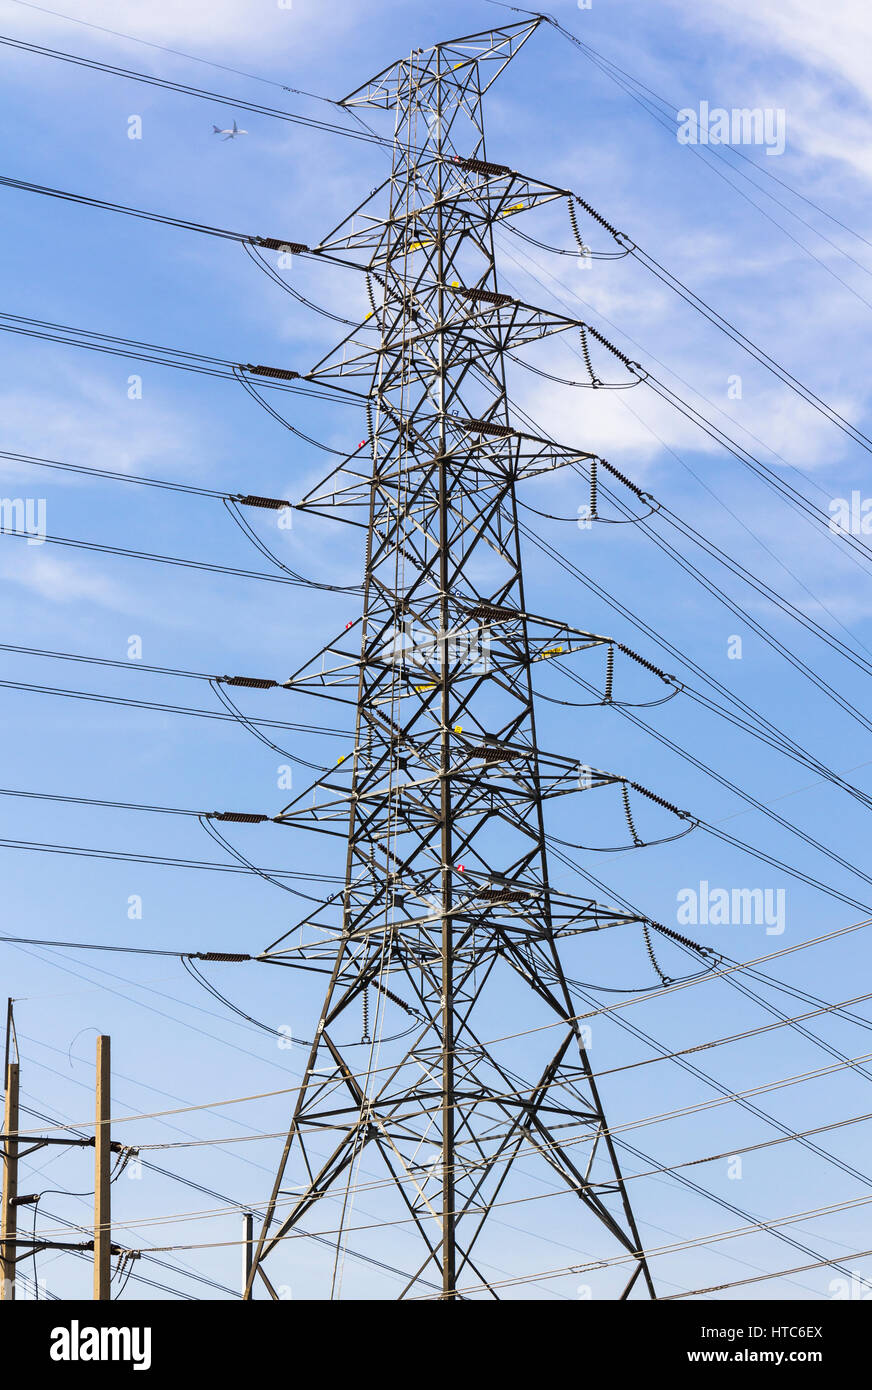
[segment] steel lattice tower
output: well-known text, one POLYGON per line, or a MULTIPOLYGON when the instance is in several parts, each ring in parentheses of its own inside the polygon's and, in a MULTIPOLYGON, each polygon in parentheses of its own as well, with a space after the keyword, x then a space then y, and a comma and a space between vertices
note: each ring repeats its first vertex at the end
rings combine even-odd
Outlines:
POLYGON ((614 779, 595 773, 580 783, 577 759, 538 748, 531 670, 550 655, 600 646, 609 640, 526 611, 515 490, 526 477, 590 457, 513 429, 507 402, 503 354, 572 322, 499 293, 492 232, 499 219, 560 195, 486 160, 482 97, 537 26, 534 20, 445 43, 396 63, 343 101, 345 106, 390 109, 395 115, 392 171, 387 181, 316 249, 366 268, 373 313, 307 376, 366 396, 372 452, 346 464, 309 498, 313 506, 357 509, 366 522, 364 601, 360 625, 326 647, 287 684, 357 706, 353 755, 282 811, 281 822, 347 838, 345 889, 300 923, 299 944, 288 933, 267 950, 270 958, 298 964, 329 962, 329 984, 252 1268, 247 1297, 258 1272, 275 1297, 266 1267, 272 1252, 329 1195, 345 1202, 362 1154, 381 1171, 380 1199, 420 1235, 420 1256, 402 1296, 496 1294, 475 1259, 491 1207, 509 1193, 518 1168, 531 1162, 574 1195, 583 1224, 602 1223, 611 1252, 628 1258, 629 1277, 620 1295, 654 1289, 561 963, 561 939, 640 920, 551 888, 546 851, 543 803, 614 779), (527 1075, 518 1073, 518 1043, 483 1041, 526 1028, 525 998, 552 1025, 522 1042, 527 1075), (350 1045, 363 1010, 363 1044, 350 1045))

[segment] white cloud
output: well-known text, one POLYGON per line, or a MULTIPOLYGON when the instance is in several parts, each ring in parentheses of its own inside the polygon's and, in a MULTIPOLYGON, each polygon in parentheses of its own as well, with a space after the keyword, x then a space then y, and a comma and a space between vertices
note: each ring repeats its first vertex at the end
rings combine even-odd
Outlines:
MULTIPOLYGON (((127 399, 127 366, 119 368, 117 381, 110 385, 106 378, 61 361, 52 364, 53 387, 38 386, 0 393, 0 416, 3 422, 2 444, 5 450, 124 472, 148 471, 156 466, 189 473, 197 470, 208 447, 200 430, 171 410, 154 407, 144 400, 127 399)), ((4 484, 20 479, 33 480, 34 468, 0 459, 0 480, 4 484)), ((77 475, 52 472, 54 483, 79 482, 77 475)))
MULTIPOLYGON (((872 42, 872 11, 865 0, 832 0, 825 6, 817 0, 780 0, 777 5, 760 5, 757 0, 722 0, 719 5, 694 10, 694 17, 708 26, 719 28, 735 40, 741 40, 743 34, 752 34, 757 52, 764 46, 776 46, 803 64, 823 71, 850 84, 865 100, 872 100, 872 84, 868 56, 872 42)), ((672 0, 686 15, 687 7, 683 0, 672 0)))
POLYGON ((273 57, 278 46, 289 55, 294 69, 299 72, 301 58, 336 37, 337 31, 366 21, 362 6, 334 1, 327 7, 318 0, 262 0, 258 3, 235 0, 120 0, 60 0, 45 9, 6 0, 3 7, 4 18, 17 20, 19 30, 38 41, 63 39, 73 51, 92 51, 98 42, 117 49, 122 43, 128 58, 138 51, 137 67, 147 62, 148 48, 119 37, 126 35, 165 47, 190 48, 193 54, 235 66, 249 57, 273 57), (101 33, 91 25, 117 33, 101 33))
POLYGON ((51 553, 50 548, 30 547, 21 539, 5 540, 6 548, 0 570, 7 582, 20 585, 43 599, 54 603, 67 604, 86 601, 116 610, 131 611, 134 606, 132 596, 126 588, 98 573, 85 563, 51 553))
POLYGON ((770 104, 786 108, 788 148, 818 160, 825 158, 844 162, 866 179, 872 177, 872 161, 868 153, 872 137, 872 78, 868 57, 872 42, 872 10, 864 0, 834 0, 823 6, 816 0, 779 0, 778 5, 761 5, 755 0, 722 0, 719 5, 688 8, 685 0, 668 0, 684 21, 710 33, 717 30, 728 42, 714 51, 720 86, 743 90, 742 105, 770 104), (753 57, 746 62, 741 55, 753 39, 753 57), (765 66, 760 63, 761 52, 766 54, 765 66))

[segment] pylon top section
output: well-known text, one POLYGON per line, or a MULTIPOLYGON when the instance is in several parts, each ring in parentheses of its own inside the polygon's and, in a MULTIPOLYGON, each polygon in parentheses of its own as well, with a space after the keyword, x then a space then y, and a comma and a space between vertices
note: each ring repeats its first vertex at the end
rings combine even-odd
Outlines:
POLYGON ((366 106, 389 110, 405 104, 415 95, 423 99, 439 84, 456 87, 462 93, 471 83, 478 97, 485 93, 542 21, 540 16, 529 20, 446 41, 427 49, 414 49, 409 56, 395 62, 340 101, 340 105, 351 107, 366 106))

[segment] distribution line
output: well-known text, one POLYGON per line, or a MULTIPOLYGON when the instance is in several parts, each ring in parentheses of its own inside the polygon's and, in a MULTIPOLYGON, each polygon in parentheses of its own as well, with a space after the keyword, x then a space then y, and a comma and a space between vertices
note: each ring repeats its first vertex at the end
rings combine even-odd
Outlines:
MULTIPOLYGON (((255 1215, 261 1215, 253 1204, 236 1203, 211 1189, 153 1163, 146 1160, 141 1160, 144 1167, 160 1175, 181 1183, 185 1186, 228 1202, 228 1211, 235 1211, 253 1210, 255 1215)), ((372 1256, 356 1250, 352 1247, 347 1247, 347 1255, 352 1259, 375 1266, 404 1280, 409 1278, 408 1274, 372 1256)), ((313 1232, 308 1232, 303 1228, 297 1227, 300 1236, 306 1236, 318 1243, 333 1247, 333 1241, 313 1232)), ((560 1243, 543 1238, 547 1243, 556 1244, 560 1243)), ((37 1114, 32 1108, 24 1107, 32 1113, 37 1114)), ((43 1116, 38 1117, 50 1120, 51 1116, 43 1116)), ((141 1152, 141 1146, 137 1146, 137 1153, 141 1152)), ((528 1235, 530 1232, 521 1232, 528 1235)))
MULTIPOLYGON (((763 1232, 774 1234, 782 1227, 832 1214, 855 1210, 872 1203, 872 1196, 863 1196, 793 1213, 767 1221, 753 1221, 744 1226, 682 1239, 649 1250, 649 1258, 673 1254, 719 1242, 741 1238, 763 1232)), ((622 1265, 635 1257, 630 1253, 509 1278, 499 1284, 502 1288, 622 1265)), ((198 1220, 227 1215, 238 1207, 225 1210, 171 1214, 155 1218, 143 1218, 136 1223, 140 1226, 165 1224, 174 1221, 198 1220)), ((240 1237, 232 1240, 200 1242, 152 1247, 156 1253, 174 1251, 221 1248, 243 1243, 240 1237)), ((392 1227, 409 1224, 413 1218, 404 1217, 393 1220, 349 1227, 354 1232, 383 1227, 392 1227)), ((497 1202, 494 1206, 506 1206, 537 1200, 545 1200, 548 1196, 559 1195, 557 1191, 533 1197, 497 1202)), ((486 1291, 485 1285, 470 1285, 458 1291, 465 1293, 486 1291)), ((285 1239, 306 1239, 310 1233, 290 1232, 285 1239)), ((335 1230, 325 1230, 314 1233, 323 1236, 335 1234, 335 1230)), ((821 1260, 820 1264, 835 1267, 833 1260, 821 1260)), ((40 1234, 42 1239, 59 1233, 51 1231, 40 1234)), ((295 1199, 289 1196, 280 1205, 285 1205, 295 1199)))
MULTIPOLYGON (((193 1183, 189 1180, 181 1179, 176 1175, 168 1173, 167 1171, 145 1161, 143 1165, 167 1176, 173 1177, 177 1180, 183 1181, 185 1185, 190 1186, 209 1195, 220 1196, 221 1194, 214 1193, 209 1189, 204 1188, 201 1184, 193 1183)), ((349 1249, 349 1254, 354 1258, 373 1264, 381 1265, 383 1263, 373 1259, 373 1257, 360 1254, 349 1249)), ((312 1238, 317 1240, 321 1239, 322 1243, 328 1244, 332 1243, 316 1236, 312 1238)), ((747 1263, 743 1261, 738 1261, 741 1263, 747 1263)))
MULTIPOLYGON (((798 1212, 766 1222, 759 1222, 743 1227, 692 1238, 649 1250, 650 1258, 676 1253, 718 1241, 735 1239, 765 1231, 775 1231, 779 1228, 800 1221, 866 1206, 872 1201, 872 1197, 861 1197, 823 1207, 798 1212)), ((633 1255, 620 1255, 584 1264, 572 1265, 553 1270, 538 1271, 534 1274, 518 1276, 500 1282, 499 1287, 514 1287, 542 1279, 557 1278, 624 1264, 633 1259, 633 1255)), ((479 1284, 460 1287, 456 1292, 465 1295, 475 1292, 487 1292, 487 1286, 479 1284)), ((832 1264, 830 1260, 821 1263, 832 1264)))
MULTIPOLYGON (((829 1003, 793 1017, 781 1017, 777 1021, 733 1034, 708 1040, 669 1052, 659 1052, 655 1056, 601 1070, 598 1075, 602 1077, 636 1069, 675 1059, 754 1037, 825 1014, 840 1014, 853 1021, 872 1026, 871 1022, 846 1013, 850 1006, 870 1000, 872 995, 865 994, 836 1003, 829 1003)), ((0 936, 0 940, 8 943, 91 950, 190 958, 202 960, 230 958, 237 959, 235 953, 186 952, 149 948, 0 936)), ((576 1015, 571 1018, 487 1041, 487 1047, 499 1041, 515 1040, 553 1027, 564 1026, 612 1011, 619 1006, 613 1005, 576 1015)), ((257 1134, 230 1139, 221 1138, 191 1141, 195 1146, 248 1141, 253 1138, 278 1137, 257 1134)), ((140 1149, 156 1149, 189 1146, 185 1143, 173 1142, 136 1146, 140 1149)), ((263 957, 239 957, 238 961, 264 963, 263 957)), ((373 1073, 393 1071, 393 1066, 373 1069, 373 1073)), ((645 996, 646 1002, 664 991, 652 991, 645 996)), ((500 1094, 500 1098, 525 1094, 520 1091, 500 1094)), ((706 975, 688 983, 701 983, 706 975)), ((632 999, 626 1003, 644 1002, 632 999)), ((785 1142, 780 1139, 772 1143, 785 1142)))
MULTIPOLYGON (((733 1091, 729 1095, 652 1115, 610 1127, 609 1132, 614 1135, 708 1110, 753 1096, 834 1074, 872 1060, 872 1052, 840 1062, 795 1075, 785 1077, 741 1091, 733 1091)), ((159 1119, 178 1114, 211 1109, 296 1093, 299 1087, 290 1087, 147 1113, 111 1118, 112 1125, 147 1119, 159 1119)), ((509 1092, 494 1092, 487 1100, 525 1099, 532 1092, 541 1088, 537 1083, 523 1089, 509 1092)), ((592 1142, 592 1136, 586 1135, 575 1139, 561 1142, 564 1147, 592 1142)), ((24 1139, 37 1132, 19 1129, 3 1136, 24 1139)), ((93 1126, 97 1121, 75 1121, 75 1128, 93 1126)), ((560 1086, 567 1084, 565 1080, 554 1080, 547 1085, 560 1086)), ((482 1160, 490 1165, 493 1160, 482 1160)), ((660 1060, 670 1059, 665 1055, 660 1060)), ((795 1132, 791 1137, 799 1138, 795 1132)))
MULTIPOLYGON (((741 1154, 755 1153, 813 1136, 872 1121, 872 1111, 767 1140, 733 1146, 720 1152, 687 1159, 678 1159, 672 1163, 626 1174, 627 1181, 674 1173, 679 1168, 693 1167, 732 1158, 741 1154)), ((284 1131, 261 1134, 139 1144, 135 1146, 137 1154, 167 1150, 230 1145, 263 1141, 284 1137, 284 1131)), ((386 1179, 358 1186, 358 1191, 390 1186, 386 1179)), ((534 1146, 528 1146, 524 1151, 531 1154, 537 1151, 534 1146)), ((597 1187, 597 1180, 591 1180, 591 1187, 597 1187)), ((657 1057, 649 1061, 663 1060, 657 1057)), ((648 1065, 647 1061, 636 1065, 648 1065)), ((559 1189, 552 1195, 558 1195, 559 1189)))
MULTIPOLYGON (((694 1184, 690 1184, 694 1190, 698 1191, 703 1195, 717 1201, 722 1205, 726 1205, 729 1210, 733 1211, 737 1214, 747 1216, 747 1214, 742 1212, 740 1208, 735 1207, 731 1204, 725 1204, 722 1199, 718 1199, 712 1194, 694 1184)), ((633 1153, 642 1158, 648 1158, 649 1163, 651 1161, 647 1155, 643 1155, 640 1150, 630 1149, 633 1153)), ((788 1239, 789 1243, 794 1244, 797 1248, 806 1249, 804 1247, 786 1237, 781 1236, 782 1239, 788 1239)), ((680 1181, 687 1184, 688 1180, 679 1174, 675 1174, 672 1176, 678 1176, 680 1181)), ((840 1268, 840 1266, 833 1264, 833 1268, 840 1268)), ((624 1140, 622 1146, 627 1147, 624 1140)), ((813 1253, 810 1250, 805 1253, 813 1253)))
MULTIPOLYGON (((689 1297, 702 1296, 772 1279, 784 1277, 831 1265, 828 1260, 821 1260, 803 1265, 768 1273, 764 1273, 742 1279, 668 1295, 661 1295, 659 1301, 667 1301, 689 1297)), ((845 1256, 845 1260, 853 1260, 872 1255, 872 1248, 853 1252, 845 1256)))
MULTIPOLYGON (((142 1249, 136 1249, 131 1252, 137 1257, 171 1270, 177 1274, 211 1286, 238 1298, 238 1291, 221 1286, 196 1271, 171 1265, 156 1258, 157 1251, 165 1252, 163 1247, 149 1247, 142 1249)), ((409 1278, 407 1273, 373 1257, 349 1248, 349 1257, 376 1267, 403 1279, 409 1278)), ((209 1190, 180 1175, 143 1160, 143 1166, 161 1175, 203 1191, 209 1190)), ((138 1281, 185 1298, 192 1296, 156 1283, 134 1272, 131 1277, 138 1281)), ((77 1230, 90 1234, 90 1229, 65 1220, 53 1213, 45 1211, 46 1215, 61 1223, 63 1228, 77 1230)), ((317 1243, 330 1244, 316 1233, 309 1233, 302 1229, 299 1236, 311 1238, 317 1243)), ((241 1204, 227 1207, 229 1212, 240 1212, 252 1209, 241 1204)), ((125 1228, 129 1229, 129 1223, 125 1223, 125 1228)))

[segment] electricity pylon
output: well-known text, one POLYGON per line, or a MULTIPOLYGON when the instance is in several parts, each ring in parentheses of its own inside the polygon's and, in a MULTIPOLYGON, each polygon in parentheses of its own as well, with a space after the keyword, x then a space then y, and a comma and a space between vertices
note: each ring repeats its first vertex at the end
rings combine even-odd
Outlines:
POLYGON ((608 639, 526 611, 515 490, 529 476, 592 457, 515 430, 507 407, 505 352, 566 328, 571 320, 517 303, 498 289, 493 235, 498 220, 561 195, 486 159, 481 98, 537 26, 533 20, 417 50, 344 99, 346 108, 376 107, 395 113, 391 177, 316 249, 366 267, 373 312, 307 378, 359 390, 367 399, 372 453, 339 469, 313 497, 313 505, 363 509, 366 534, 363 616, 286 684, 357 706, 353 753, 276 817, 290 827, 328 832, 347 840, 344 889, 301 923, 299 944, 288 933, 266 950, 269 959, 329 969, 330 979, 247 1287, 259 1273, 275 1297, 264 1263, 314 1209, 317 1229, 347 1224, 361 1172, 385 1224, 366 1232, 378 1254, 396 1221, 420 1236, 420 1256, 400 1297, 498 1295, 477 1254, 493 1208, 523 1190, 525 1165, 535 1164, 626 1261, 619 1297, 653 1285, 561 962, 559 944, 567 937, 640 921, 551 887, 546 853, 545 802, 617 780, 538 747, 531 673, 539 661, 609 643, 608 639))

